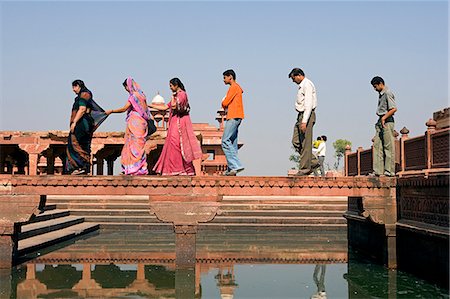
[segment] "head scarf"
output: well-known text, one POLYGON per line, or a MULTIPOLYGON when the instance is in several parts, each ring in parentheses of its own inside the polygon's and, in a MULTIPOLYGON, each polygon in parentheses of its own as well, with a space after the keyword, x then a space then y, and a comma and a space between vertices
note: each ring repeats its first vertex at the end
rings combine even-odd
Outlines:
POLYGON ((130 77, 128 77, 126 82, 129 92, 129 96, 128 100, 131 104, 133 106, 133 110, 137 112, 141 117, 147 121, 148 121, 150 117, 149 116, 148 107, 146 101, 146 97, 144 93, 141 89, 138 83, 134 81, 135 80, 130 77))

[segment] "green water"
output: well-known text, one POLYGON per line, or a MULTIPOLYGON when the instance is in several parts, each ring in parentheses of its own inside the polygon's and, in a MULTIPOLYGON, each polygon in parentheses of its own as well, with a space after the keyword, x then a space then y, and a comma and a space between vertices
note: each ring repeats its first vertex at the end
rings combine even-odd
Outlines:
POLYGON ((32 254, 8 275, 2 274, 1 298, 287 298, 449 298, 448 291, 406 273, 392 271, 359 258, 353 254, 347 254, 346 230, 300 231, 279 231, 236 231, 230 232, 200 231, 197 236, 197 263, 191 267, 181 268, 175 264, 175 237, 171 231, 140 231, 118 232, 105 231, 32 254))

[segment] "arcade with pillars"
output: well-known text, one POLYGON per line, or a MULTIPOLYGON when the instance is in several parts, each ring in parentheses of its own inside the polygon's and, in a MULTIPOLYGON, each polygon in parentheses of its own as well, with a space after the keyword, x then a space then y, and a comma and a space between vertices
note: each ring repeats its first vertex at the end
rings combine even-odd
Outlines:
MULTIPOLYGON (((50 174, 54 175, 63 174, 64 162, 66 158, 66 148, 69 131, 49 131, 45 132, 39 131, 32 132, 10 131, 0 131, 0 174, 13 174, 36 175, 50 174)), ((219 175, 226 170, 226 159, 221 146, 221 138, 223 133, 225 113, 222 109, 217 112, 216 119, 219 123, 219 128, 205 123, 194 123, 193 128, 202 148, 203 155, 201 159, 194 161, 194 165, 197 175, 219 175)), ((94 132, 91 147, 91 158, 92 163, 91 175, 114 175, 116 163, 120 164, 120 156, 124 141, 124 132, 94 132)), ((151 108, 150 110, 154 119, 157 130, 147 141, 145 147, 149 172, 153 168, 161 153, 167 133, 169 115, 167 111, 161 111, 151 108)), ((164 99, 158 95, 153 98, 152 103, 157 104, 164 103, 164 99)), ((244 144, 239 141, 239 149, 244 144)))

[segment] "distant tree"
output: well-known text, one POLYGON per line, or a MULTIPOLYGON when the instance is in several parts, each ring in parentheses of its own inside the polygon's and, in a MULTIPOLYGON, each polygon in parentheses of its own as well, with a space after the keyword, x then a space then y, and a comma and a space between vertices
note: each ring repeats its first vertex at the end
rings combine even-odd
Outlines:
POLYGON ((351 146, 353 144, 349 141, 344 139, 337 139, 333 144, 334 150, 335 148, 335 153, 336 161, 334 165, 335 170, 339 170, 338 169, 340 165, 341 158, 344 157, 345 153, 345 149, 347 145, 351 146))

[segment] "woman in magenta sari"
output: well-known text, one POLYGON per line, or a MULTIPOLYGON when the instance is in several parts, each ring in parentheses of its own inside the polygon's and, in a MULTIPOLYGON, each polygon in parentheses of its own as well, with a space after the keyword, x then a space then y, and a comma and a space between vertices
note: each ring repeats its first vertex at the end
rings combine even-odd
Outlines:
POLYGON ((123 83, 124 87, 129 94, 128 101, 122 108, 105 111, 108 115, 112 113, 120 113, 127 112, 126 120, 127 124, 126 128, 124 145, 121 154, 122 172, 127 175, 143 175, 148 174, 146 155, 144 148, 146 141, 148 126, 148 121, 150 118, 146 101, 146 97, 138 84, 129 76, 123 83))
MULTIPOLYGON (((170 79, 170 88, 173 93, 172 101, 162 109, 170 109, 168 125, 167 136, 160 156, 153 170, 157 173, 164 175, 195 175, 195 170, 193 164, 193 160, 201 158, 202 154, 200 145, 194 133, 192 123, 189 114, 190 108, 186 92, 183 83, 177 78, 170 79)), ((161 109, 161 106, 152 105, 152 108, 161 109)))

